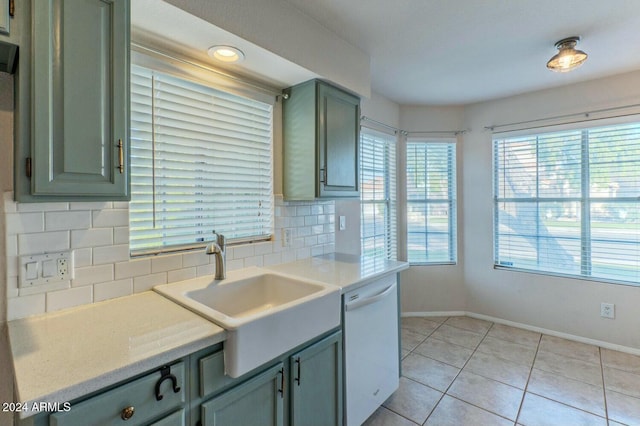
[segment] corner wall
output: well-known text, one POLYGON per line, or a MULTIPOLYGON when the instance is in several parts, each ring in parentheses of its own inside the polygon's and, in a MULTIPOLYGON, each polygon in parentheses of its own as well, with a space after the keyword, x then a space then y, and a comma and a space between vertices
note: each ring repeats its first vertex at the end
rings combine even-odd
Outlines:
MULTIPOLYGON (((458 137, 457 159, 458 219, 458 263, 454 265, 432 266, 411 266, 408 270, 401 272, 402 287, 401 292, 402 312, 436 312, 465 311, 466 299, 464 276, 465 255, 462 249, 464 230, 463 220, 464 214, 464 201, 462 196, 464 189, 462 182, 464 140, 458 137)), ((451 130, 459 130, 464 128, 464 108, 460 106, 446 107, 400 106, 400 128, 409 132, 451 130)), ((398 176, 398 183, 403 186, 406 184, 404 176, 398 176)), ((399 240, 399 245, 404 244, 406 229, 399 240)), ((406 148, 399 155, 406 156, 406 148)))
POLYGON ((499 270, 493 269, 492 133, 485 126, 543 118, 639 103, 640 95, 640 71, 616 76, 467 106, 464 110, 464 126, 473 130, 465 135, 462 150, 464 166, 462 182, 464 205, 470 207, 464 210, 460 222, 465 231, 460 251, 464 259, 464 279, 466 311, 624 346, 640 349, 640 317, 638 309, 640 305, 640 287, 499 270), (613 321, 599 317, 601 301, 616 304, 616 317, 613 321))

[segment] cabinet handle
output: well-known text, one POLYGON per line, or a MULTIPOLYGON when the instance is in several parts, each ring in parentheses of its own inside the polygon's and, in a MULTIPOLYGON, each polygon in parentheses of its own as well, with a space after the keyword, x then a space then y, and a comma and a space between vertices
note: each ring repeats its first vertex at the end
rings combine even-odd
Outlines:
POLYGON ((133 417, 133 416, 135 413, 135 408, 132 406, 131 406, 124 408, 121 412, 121 418, 126 421, 133 417))
POLYGON ((326 177, 325 168, 321 168, 320 171, 320 183, 322 183, 326 184, 326 177))
POLYGON ((278 389, 278 391, 280 394, 281 398, 284 398, 285 381, 284 378, 284 368, 281 368, 279 372, 280 376, 281 374, 280 389, 278 389))
POLYGON ((119 164, 118 167, 117 167, 121 175, 124 171, 124 152, 123 147, 124 149, 123 143, 121 138, 120 140, 119 138, 117 147, 118 149, 119 164))
POLYGON ((295 362, 297 365, 297 377, 295 378, 295 382, 296 380, 298 386, 300 386, 301 380, 301 362, 300 357, 297 357, 295 361, 295 362))
POLYGON ((180 392, 181 388, 177 384, 177 379, 175 375, 171 374, 170 366, 165 366, 160 369, 161 375, 160 379, 156 382, 155 389, 155 395, 157 401, 161 401, 164 396, 160 392, 161 384, 168 378, 171 382, 174 393, 180 392))

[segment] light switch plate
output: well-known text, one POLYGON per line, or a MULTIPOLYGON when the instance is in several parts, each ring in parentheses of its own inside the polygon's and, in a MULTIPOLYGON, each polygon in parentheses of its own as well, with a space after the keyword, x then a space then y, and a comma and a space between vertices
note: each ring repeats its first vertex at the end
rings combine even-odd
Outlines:
POLYGON ((59 252, 20 256, 19 283, 19 287, 23 289, 69 281, 73 278, 73 251, 59 252))
POLYGON ((339 230, 342 231, 346 229, 346 216, 339 216, 339 230))

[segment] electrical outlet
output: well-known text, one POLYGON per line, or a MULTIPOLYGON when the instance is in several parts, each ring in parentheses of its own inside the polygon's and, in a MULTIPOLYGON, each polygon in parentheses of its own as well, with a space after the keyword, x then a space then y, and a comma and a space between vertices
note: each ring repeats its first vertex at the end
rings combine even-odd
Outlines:
POLYGON ((28 289, 39 286, 46 286, 57 285, 59 288, 59 283, 69 282, 73 277, 74 268, 73 251, 66 251, 64 252, 58 252, 28 255, 20 257, 19 284, 19 288, 24 289, 28 289))
POLYGON ((601 317, 605 318, 614 319, 615 317, 615 304, 609 303, 601 303, 601 309, 600 313, 601 317))

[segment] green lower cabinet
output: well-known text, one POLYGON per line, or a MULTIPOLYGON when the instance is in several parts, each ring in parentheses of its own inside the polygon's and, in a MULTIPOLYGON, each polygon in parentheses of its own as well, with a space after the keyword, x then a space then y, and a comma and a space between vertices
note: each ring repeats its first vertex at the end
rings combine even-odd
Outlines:
POLYGON ((343 425, 342 364, 342 332, 339 330, 323 335, 285 353, 270 363, 238 378, 232 378, 224 374, 224 356, 223 343, 214 345, 131 379, 71 402, 71 411, 43 413, 15 422, 20 426, 106 426, 110 425, 157 426, 337 426, 343 425))
POLYGON ((284 426, 283 416, 284 398, 284 376, 283 364, 280 363, 246 382, 201 405, 202 407, 202 426, 284 426))
POLYGON ((342 336, 340 332, 320 341, 290 357, 290 424, 296 426, 321 426, 342 425, 342 336))
POLYGON ((186 419, 186 413, 184 408, 179 410, 153 423, 149 426, 187 426, 186 419))
POLYGON ((184 424, 184 411, 182 415, 182 424, 178 420, 181 415, 176 415, 175 411, 182 411, 187 401, 186 371, 184 362, 179 362, 168 367, 164 367, 145 376, 78 403, 71 403, 71 411, 54 413, 49 416, 49 425, 54 426, 101 426, 126 424, 131 425, 177 425, 184 424))

